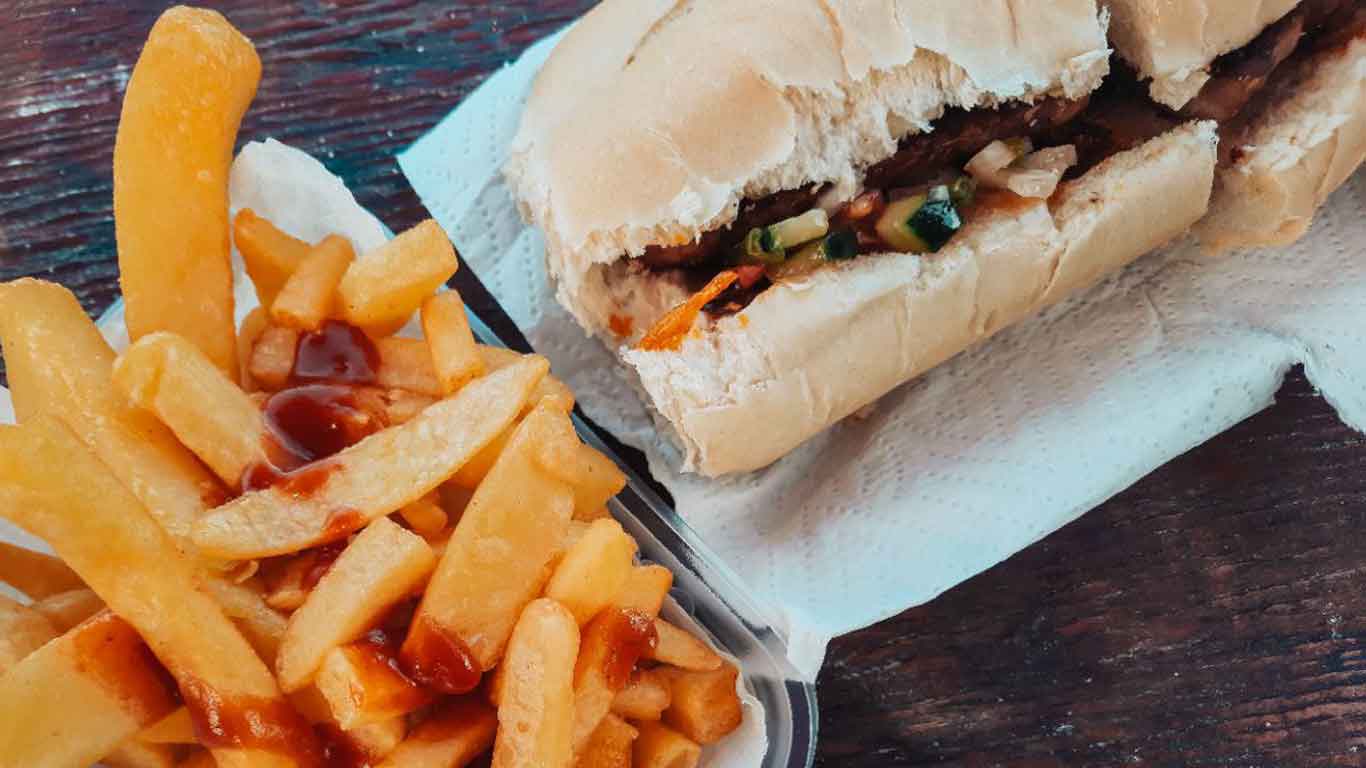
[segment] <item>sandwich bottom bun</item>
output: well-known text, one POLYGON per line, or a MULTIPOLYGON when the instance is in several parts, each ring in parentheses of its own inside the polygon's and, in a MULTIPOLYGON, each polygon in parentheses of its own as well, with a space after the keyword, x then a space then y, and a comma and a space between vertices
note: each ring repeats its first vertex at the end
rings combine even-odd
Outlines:
POLYGON ((894 254, 868 255, 765 290, 748 308, 685 340, 679 351, 623 350, 622 357, 634 369, 658 416, 669 424, 685 456, 684 469, 712 476, 761 468, 902 383, 1015 322, 1094 282, 1184 232, 1207 211, 1217 157, 1215 123, 1190 123, 1101 163, 1082 177, 1062 185, 1052 199, 985 211, 971 222, 944 249, 933 255, 894 254))
POLYGON ((1366 39, 1357 38, 1342 48, 1328 51, 1301 62, 1294 75, 1281 82, 1270 100, 1274 106, 1257 116, 1239 143, 1234 162, 1218 172, 1209 214, 1195 229, 1205 248, 1219 251, 1237 247, 1290 244, 1306 233, 1315 211, 1335 189, 1350 177, 1366 156, 1366 39))

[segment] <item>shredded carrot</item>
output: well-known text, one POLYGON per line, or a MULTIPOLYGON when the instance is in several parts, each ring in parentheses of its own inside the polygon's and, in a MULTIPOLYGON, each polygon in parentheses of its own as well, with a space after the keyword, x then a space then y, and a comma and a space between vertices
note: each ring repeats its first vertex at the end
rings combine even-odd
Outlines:
POLYGON ((737 279, 737 274, 730 269, 719 273, 708 284, 682 304, 675 307, 658 320, 639 342, 636 348, 647 351, 677 350, 693 325, 705 305, 717 297, 737 279))

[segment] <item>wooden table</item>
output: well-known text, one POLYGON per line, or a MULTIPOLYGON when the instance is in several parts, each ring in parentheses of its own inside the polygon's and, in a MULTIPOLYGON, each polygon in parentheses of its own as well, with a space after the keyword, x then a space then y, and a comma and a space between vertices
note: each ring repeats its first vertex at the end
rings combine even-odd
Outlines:
MULTIPOLYGON (((820 765, 831 766, 968 765, 1360 765, 1366 756, 1366 624, 1360 527, 1366 520, 1366 446, 1295 371, 1271 409, 1161 469, 1086 517, 929 604, 833 642, 820 682, 820 765)), ((509 1, 485 5, 401 0, 216 3, 258 45, 266 73, 242 136, 279 138, 316 154, 394 229, 406 228, 427 215, 394 163, 394 154, 430 128, 490 72, 589 7, 589 0, 509 1)), ((114 132, 129 68, 162 3, 31 0, 10 1, 0 22, 0 281, 30 274, 59 281, 75 290, 93 315, 117 295, 110 173, 114 132)), ((459 286, 477 310, 505 333, 509 324, 466 270, 459 286)))

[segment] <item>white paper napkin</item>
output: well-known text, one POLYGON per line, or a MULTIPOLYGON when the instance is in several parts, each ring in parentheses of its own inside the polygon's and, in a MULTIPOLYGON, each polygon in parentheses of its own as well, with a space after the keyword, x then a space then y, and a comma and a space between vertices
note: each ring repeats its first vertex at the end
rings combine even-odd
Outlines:
POLYGON ((848 419, 765 471, 717 482, 678 473, 676 449, 656 434, 646 412, 605 346, 587 337, 554 301, 546 282, 541 238, 522 223, 499 174, 529 83, 556 40, 543 40, 489 80, 398 160, 409 180, 473 268, 536 347, 570 383, 587 413, 626 442, 644 449, 656 477, 673 493, 680 512, 769 605, 790 636, 792 662, 814 678, 828 638, 862 627, 932 598, 1071 521, 1163 463, 1270 404, 1285 371, 1297 361, 1351 426, 1366 426, 1366 181, 1360 173, 1333 197, 1308 238, 1295 247, 1210 260, 1187 243, 1150 256, 1092 291, 996 337, 883 398, 867 419, 848 419))

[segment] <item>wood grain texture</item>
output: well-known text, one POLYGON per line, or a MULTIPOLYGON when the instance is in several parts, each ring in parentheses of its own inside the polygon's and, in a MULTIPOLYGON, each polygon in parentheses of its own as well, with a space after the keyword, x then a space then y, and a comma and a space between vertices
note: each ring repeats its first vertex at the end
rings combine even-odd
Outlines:
MULTIPOLYGON (((1295 371, 1274 407, 1156 472, 1109 503, 1010 560, 922 607, 833 642, 820 683, 822 714, 819 764, 826 766, 1160 765, 1297 766, 1360 765, 1366 745, 1366 561, 1356 540, 1366 516, 1366 446, 1295 371)), ((590 0, 510 1, 481 4, 379 0, 273 2, 213 3, 258 44, 266 73, 242 136, 280 138, 316 154, 395 230, 427 216, 392 159, 431 126, 493 70, 591 5, 590 0)), ((2 5, 0 28, 0 280, 33 274, 68 284, 95 315, 117 295, 109 168, 121 93, 141 41, 164 3, 24 1, 2 5)), ((505 335, 511 326, 466 269, 456 279, 471 306, 505 335)))

